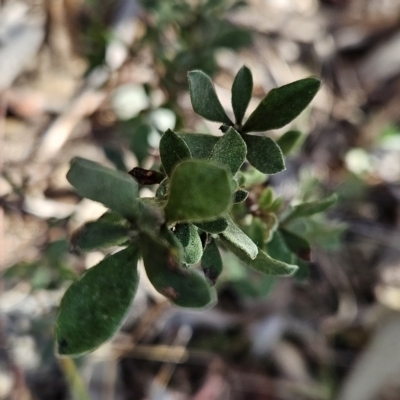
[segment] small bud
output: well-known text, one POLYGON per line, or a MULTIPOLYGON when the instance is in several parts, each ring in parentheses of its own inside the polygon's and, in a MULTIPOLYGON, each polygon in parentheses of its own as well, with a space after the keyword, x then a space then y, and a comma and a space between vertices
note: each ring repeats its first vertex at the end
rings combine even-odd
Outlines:
POLYGON ((138 167, 134 167, 131 171, 127 172, 141 185, 148 185, 159 184, 165 178, 164 175, 159 172, 152 170, 147 170, 143 168, 138 167))

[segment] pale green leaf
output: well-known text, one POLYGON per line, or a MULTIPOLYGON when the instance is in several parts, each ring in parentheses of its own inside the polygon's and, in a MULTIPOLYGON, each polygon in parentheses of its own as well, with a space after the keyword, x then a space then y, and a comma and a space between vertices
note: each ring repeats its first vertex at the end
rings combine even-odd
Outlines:
POLYGON ((215 219, 225 212, 230 205, 231 201, 230 179, 225 168, 213 164, 209 162, 196 160, 191 160, 180 163, 175 169, 171 178, 169 195, 165 210, 167 221, 172 222, 200 222, 215 219))
POLYGON ((128 218, 135 217, 136 213, 135 201, 138 196, 138 185, 127 173, 107 168, 95 162, 77 157, 72 160, 70 169, 67 174, 67 178, 71 185, 75 187, 80 195, 89 199, 102 203, 109 208, 128 218))

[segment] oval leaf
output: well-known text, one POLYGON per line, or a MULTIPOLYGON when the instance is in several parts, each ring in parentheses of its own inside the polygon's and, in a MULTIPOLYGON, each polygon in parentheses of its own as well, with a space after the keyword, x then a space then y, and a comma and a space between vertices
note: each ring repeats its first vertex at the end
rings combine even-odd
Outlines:
POLYGON ((289 264, 272 258, 267 254, 260 248, 258 248, 258 252, 255 259, 251 259, 246 253, 235 246, 230 242, 225 239, 226 238, 221 237, 223 242, 229 250, 248 266, 262 273, 269 275, 287 276, 291 276, 298 270, 298 266, 289 264))
POLYGON ((193 110, 199 115, 211 121, 218 122, 232 126, 233 124, 225 112, 218 98, 211 80, 203 71, 196 70, 188 73, 190 97, 191 99, 193 110))
POLYGON ((230 190, 230 179, 226 170, 209 162, 192 160, 180 163, 175 169, 171 177, 169 198, 165 208, 166 217, 168 222, 194 222, 215 219, 226 211, 230 204, 231 191, 230 190))
POLYGON ((126 225, 98 220, 99 221, 88 222, 73 232, 70 239, 71 251, 79 252, 80 251, 89 251, 97 249, 106 248, 112 246, 117 246, 125 242, 129 239, 129 229, 126 225))
POLYGON ((228 222, 227 222, 226 218, 222 217, 216 220, 207 222, 200 223, 196 223, 195 225, 202 230, 209 233, 213 234, 217 234, 222 232, 225 231, 228 226, 228 222))
POLYGON ((261 172, 268 174, 274 174, 283 171, 285 167, 284 161, 281 149, 279 147, 271 138, 252 135, 244 135, 243 138, 247 146, 247 159, 251 165, 261 172))
POLYGON ((203 252, 203 248, 201 240, 196 227, 191 224, 177 224, 174 233, 182 245, 183 249, 183 260, 185 263, 190 265, 195 264, 200 261, 203 252))
POLYGON ((225 239, 235 247, 239 249, 246 254, 251 259, 255 259, 258 253, 258 249, 254 242, 240 229, 236 226, 230 217, 227 218, 228 225, 227 229, 220 234, 225 239))
POLYGON ((295 148, 299 141, 302 136, 302 132, 295 130, 290 130, 281 136, 276 142, 281 149, 282 153, 285 155, 289 153, 295 148))
POLYGON ((87 198, 101 203, 113 210, 128 218, 135 217, 136 213, 135 200, 138 196, 138 185, 128 174, 107 168, 95 162, 78 157, 76 157, 71 161, 71 166, 67 174, 67 178, 71 185, 74 186, 80 195, 87 198))
POLYGON ((209 159, 214 162, 222 164, 228 167, 232 175, 235 175, 239 170, 246 158, 246 154, 247 150, 246 144, 238 132, 234 128, 229 128, 227 132, 224 136, 220 138, 214 147, 209 159))
POLYGON ((300 114, 312 100, 320 88, 321 80, 314 78, 306 78, 271 90, 264 99, 263 99, 244 125, 243 132, 258 132, 281 128, 290 122, 300 114))
POLYGON ((238 189, 238 190, 234 192, 233 201, 234 204, 240 203, 246 200, 248 196, 249 192, 243 189, 238 189))
POLYGON ((148 232, 141 235, 141 242, 144 265, 149 279, 157 291, 168 298, 178 306, 195 308, 204 307, 210 304, 213 300, 213 295, 208 284, 202 276, 195 269, 183 269, 180 264, 179 254, 180 250, 173 246, 172 242, 161 238, 156 238, 148 232))
POLYGON ((59 354, 64 355, 76 356, 93 350, 112 337, 123 321, 129 309, 137 288, 139 279, 136 266, 138 258, 138 251, 136 247, 131 246, 126 249, 107 257, 94 267, 83 273, 67 290, 62 299, 56 325, 56 341, 59 354))
POLYGON ((232 90, 232 106, 235 116, 237 125, 241 125, 242 121, 251 98, 253 86, 253 79, 251 71, 244 65, 238 72, 233 83, 232 90))
POLYGON ((176 133, 169 129, 161 137, 159 149, 162 163, 166 173, 170 176, 173 170, 178 163, 186 159, 190 159, 191 155, 190 151, 183 139, 179 137, 176 133))
POLYGON ((307 261, 310 261, 311 255, 311 248, 309 242, 305 239, 298 235, 294 233, 284 229, 280 229, 280 233, 282 236, 288 248, 300 258, 307 261))
POLYGON ((215 284, 217 279, 221 273, 223 268, 222 260, 218 248, 214 239, 211 239, 210 243, 208 243, 204 251, 203 255, 201 259, 201 266, 205 275, 213 285, 215 284))
POLYGON ((193 158, 196 159, 208 159, 215 145, 220 138, 219 137, 207 134, 185 133, 178 133, 178 136, 182 138, 185 142, 189 148, 193 158))

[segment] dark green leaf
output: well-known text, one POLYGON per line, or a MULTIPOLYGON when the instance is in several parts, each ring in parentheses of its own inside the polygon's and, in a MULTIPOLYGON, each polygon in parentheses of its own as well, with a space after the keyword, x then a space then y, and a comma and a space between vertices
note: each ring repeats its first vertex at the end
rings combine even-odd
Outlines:
POLYGON ((218 98, 211 80, 204 72, 197 70, 188 73, 190 97, 194 111, 199 115, 211 121, 218 122, 231 126, 233 125, 229 118, 226 114, 218 98))
POLYGON ((182 245, 183 249, 183 259, 184 263, 191 265, 196 263, 200 261, 203 251, 203 247, 197 229, 194 225, 190 224, 176 224, 174 233, 182 245))
POLYGON ((233 253, 248 266, 258 271, 268 275, 291 276, 297 271, 298 267, 295 265, 291 265, 277 260, 272 258, 267 254, 260 248, 258 248, 258 252, 255 259, 251 259, 247 254, 231 243, 224 238, 221 238, 223 242, 227 247, 233 253))
POLYGON ((227 217, 228 226, 226 230, 221 233, 221 236, 233 246, 246 254, 251 259, 255 259, 257 255, 258 251, 257 247, 251 239, 237 227, 229 216, 227 217))
POLYGON ((244 162, 246 158, 246 153, 247 149, 246 144, 238 132, 234 128, 229 128, 227 132, 224 136, 220 138, 214 147, 209 159, 214 162, 222 164, 228 167, 232 175, 235 175, 240 168, 244 162))
MULTIPOLYGON (((152 128, 147 124, 140 124, 134 131, 131 136, 131 140, 130 147, 131 150, 135 155, 138 161, 139 165, 142 165, 149 152, 149 148, 148 137, 150 136, 152 128)), ((128 126, 127 129, 132 130, 128 126)))
POLYGON ((290 153, 292 149, 294 149, 302 136, 302 132, 295 130, 290 130, 281 136, 276 142, 281 149, 282 153, 285 155, 290 153))
POLYGON ((178 163, 186 159, 190 159, 191 155, 190 151, 183 139, 179 137, 176 133, 169 129, 165 132, 161 138, 160 143, 160 154, 162 163, 165 170, 169 177, 171 175, 173 170, 178 163))
POLYGON ((81 158, 76 157, 72 160, 70 169, 67 174, 67 178, 71 185, 75 187, 80 195, 89 199, 102 203, 106 206, 126 217, 131 218, 136 216, 135 201, 138 196, 138 186, 128 174, 107 168, 95 162, 81 158))
POLYGON ((253 86, 253 80, 251 72, 246 66, 243 66, 238 72, 233 83, 232 90, 232 105, 233 109, 236 119, 236 124, 241 125, 242 121, 251 98, 253 86))
POLYGON ((190 149, 193 158, 198 159, 208 159, 215 145, 220 138, 219 137, 207 134, 185 133, 178 133, 178 136, 182 138, 190 149))
POLYGON ((226 170, 209 162, 192 160, 183 162, 176 167, 171 178, 169 198, 165 208, 166 217, 168 222, 177 222, 182 221, 199 222, 215 219, 225 212, 229 208, 231 195, 230 186, 230 179, 226 170))
POLYGON ((314 78, 306 78, 271 90, 264 99, 263 99, 244 125, 243 132, 258 132, 281 128, 290 122, 300 114, 312 100, 320 88, 321 80, 314 78))
POLYGON ((157 184, 161 183, 164 178, 165 178, 165 175, 157 171, 152 170, 148 170, 140 167, 135 167, 131 171, 127 172, 141 185, 150 185, 157 184))
POLYGON ((240 203, 246 200, 248 196, 249 192, 243 189, 238 189, 234 194, 233 203, 240 203))
POLYGON ((320 213, 326 210, 334 204, 336 203, 337 199, 336 193, 332 195, 321 200, 303 203, 298 205, 294 206, 292 210, 284 219, 281 223, 287 223, 294 220, 298 218, 310 216, 315 214, 320 213))
POLYGON ((179 306, 195 308, 204 307, 210 304, 213 300, 213 295, 208 284, 202 276, 194 269, 185 269, 180 266, 179 248, 173 246, 169 240, 157 238, 148 233, 143 233, 141 237, 141 241, 144 265, 149 279, 157 291, 165 296, 179 306))
POLYGON ((126 172, 127 170, 126 165, 124 159, 124 155, 122 149, 113 145, 104 145, 103 148, 105 154, 108 160, 110 160, 117 169, 121 171, 126 172))
POLYGON ((247 146, 247 159, 251 165, 261 172, 268 174, 274 174, 283 171, 285 167, 284 161, 281 149, 279 147, 271 138, 252 135, 243 135, 243 138, 247 146))
POLYGON ((203 255, 201 259, 201 266, 203 270, 205 275, 213 285, 215 284, 217 279, 221 273, 223 268, 222 260, 218 248, 214 239, 211 239, 210 243, 208 243, 204 251, 203 255))
POLYGON ((217 234, 222 232, 228 227, 228 223, 226 219, 227 218, 222 217, 213 221, 198 223, 195 224, 197 227, 206 232, 213 234, 217 234))
POLYGON ((136 291, 139 279, 136 266, 138 258, 138 249, 132 246, 126 249, 107 257, 94 267, 83 273, 67 290, 61 302, 56 324, 56 341, 59 354, 64 355, 76 356, 92 350, 111 338, 121 324, 128 311, 136 291))
POLYGON ((165 204, 165 200, 153 197, 149 198, 141 198, 138 202, 138 215, 135 221, 136 225, 139 230, 143 230, 152 232, 159 231, 160 227, 165 223, 165 219, 163 207, 165 204))
POLYGON ((106 248, 112 246, 116 246, 126 242, 129 238, 128 236, 129 230, 128 226, 121 224, 104 221, 100 220, 86 223, 72 233, 70 241, 71 251, 77 252, 82 251, 90 251, 95 249, 106 248))
POLYGON ((307 261, 310 261, 311 251, 310 245, 307 240, 298 235, 294 233, 284 229, 280 229, 280 232, 288 248, 299 257, 307 261))
POLYGON ((296 257, 294 253, 290 250, 285 241, 283 237, 279 231, 275 231, 270 241, 267 245, 267 251, 270 256, 276 259, 289 264, 296 262, 296 257))

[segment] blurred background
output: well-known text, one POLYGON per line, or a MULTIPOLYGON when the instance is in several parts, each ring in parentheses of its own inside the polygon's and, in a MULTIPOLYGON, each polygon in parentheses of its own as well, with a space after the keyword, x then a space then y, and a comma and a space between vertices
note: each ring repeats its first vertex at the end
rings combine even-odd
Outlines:
MULTIPOLYGON (((194 400, 246 399, 265 400, 400 400, 400 277, 400 0, 102 0, 0 0, 0 261, 3 276, 0 303, 0 399, 33 400, 143 399, 194 400), (191 109, 186 74, 190 69, 201 69, 212 76, 222 103, 230 111, 230 90, 234 76, 244 63, 254 72, 254 94, 249 110, 272 88, 312 75, 323 78, 323 87, 308 109, 288 127, 303 131, 302 141, 287 159, 287 171, 260 182, 255 176, 254 190, 269 186, 286 202, 316 199, 323 192, 339 194, 339 203, 327 213, 299 227, 312 244, 312 262, 298 277, 276 280, 266 279, 244 268, 233 256, 225 255, 225 270, 218 284, 219 301, 216 307, 199 312, 176 308, 153 290, 144 275, 130 315, 115 338, 92 354, 75 360, 54 357, 53 326, 59 300, 74 277, 103 258, 101 251, 75 256, 68 251, 68 235, 83 222, 99 217, 105 210, 101 205, 79 197, 65 179, 71 157, 82 156, 125 171, 139 165, 149 169, 158 159, 159 134, 169 129, 218 134, 218 125, 197 117, 191 109)), ((270 136, 278 138, 282 131, 273 131, 270 136)))

